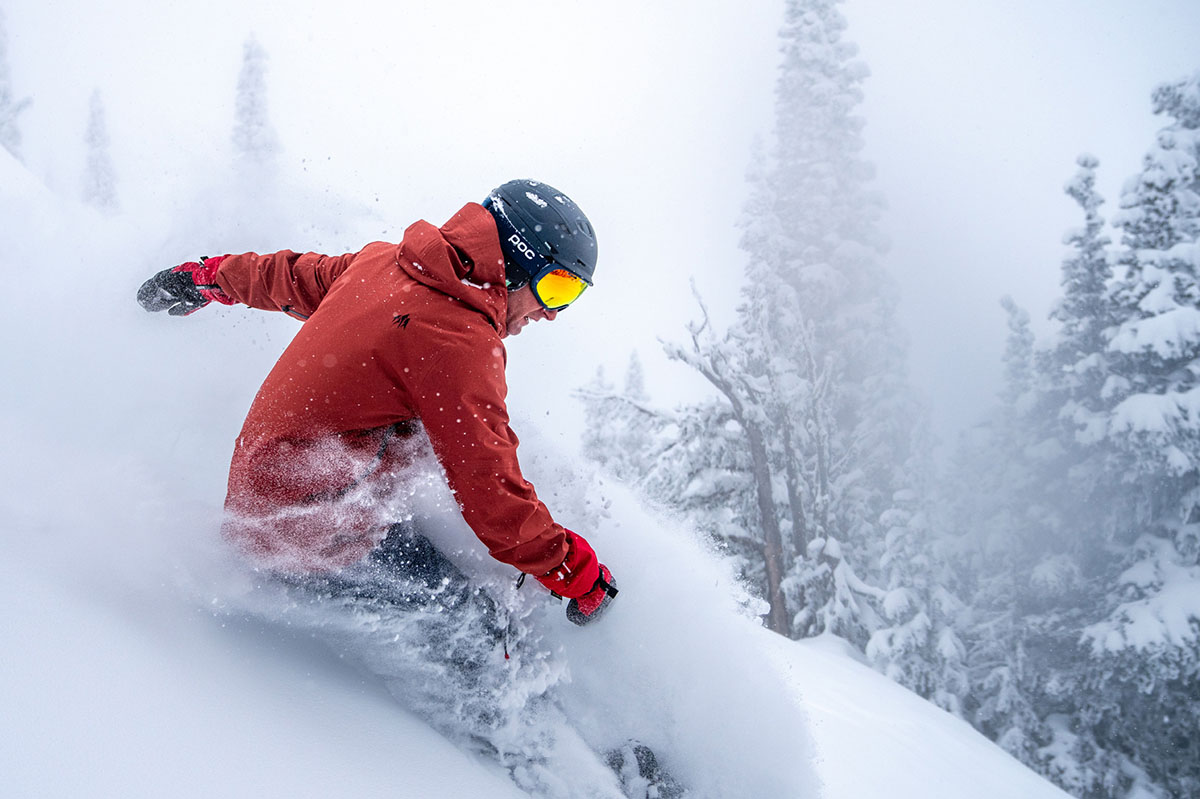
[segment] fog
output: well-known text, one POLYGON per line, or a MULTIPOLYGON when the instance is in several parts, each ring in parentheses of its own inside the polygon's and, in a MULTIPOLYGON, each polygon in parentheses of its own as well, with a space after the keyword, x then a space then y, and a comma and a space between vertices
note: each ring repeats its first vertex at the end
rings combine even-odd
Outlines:
MULTIPOLYGON (((206 254, 287 249, 345 252, 379 239, 395 241, 419 217, 438 223, 510 177, 532 177, 552 183, 580 202, 599 232, 600 260, 595 287, 574 307, 508 341, 510 405, 528 471, 555 508, 594 504, 611 514, 605 495, 572 482, 558 455, 578 447, 587 418, 574 392, 601 368, 618 381, 633 350, 642 357, 652 402, 669 406, 711 390, 690 368, 666 360, 660 342, 684 339, 686 323, 698 316, 692 282, 720 325, 732 319, 745 262, 738 225, 749 191, 744 175, 758 145, 770 146, 782 4, 543 0, 505 4, 460 0, 424 4, 235 2, 90 4, 52 0, 0 0, 13 91, 34 101, 20 118, 22 166, 0 150, 0 339, 0 411, 6 454, 0 460, 6 565, 70 588, 87 607, 114 605, 136 621, 185 573, 208 593, 200 550, 215 537, 231 445, 256 388, 298 326, 283 315, 213 307, 185 320, 144 314, 133 299, 140 282, 159 270, 206 254), (266 170, 241 169, 231 139, 242 50, 251 36, 268 53, 266 109, 280 151, 266 170), (104 100, 119 209, 109 215, 80 204, 89 103, 95 91, 104 100)), ((999 298, 1010 293, 1047 336, 1066 230, 1081 223, 1078 207, 1061 191, 1082 151, 1098 156, 1107 218, 1162 122, 1149 113, 1152 87, 1194 71, 1200 6, 1184 0, 1131 3, 846 0, 847 34, 870 69, 863 105, 866 151, 888 206, 881 225, 892 244, 882 261, 896 280, 911 381, 928 403, 933 430, 945 445, 987 411, 999 387, 1006 330, 999 298)), ((626 607, 652 596, 658 616, 633 617, 661 667, 713 643, 689 593, 698 570, 653 548, 667 527, 639 505, 617 537, 626 607), (691 638, 655 637, 654 618, 691 638), (674 609, 692 625, 671 624, 674 609)), ((729 662, 751 674, 758 655, 733 643, 729 662)), ((1001 528, 1018 549, 1031 529, 1001 528)))
MULTIPOLYGON (((514 401, 539 403, 567 430, 583 423, 568 393, 602 367, 617 376, 634 348, 647 363, 652 394, 667 405, 705 388, 682 366, 665 364, 657 338, 676 339, 696 310, 687 282, 694 279, 720 319, 732 309, 743 260, 736 226, 746 194, 743 177, 755 140, 769 138, 781 8, 771 3, 709 3, 684 10, 667 3, 526 2, 504 6, 468 0, 432 4, 225 2, 198 4, 84 3, 20 0, 5 3, 14 89, 35 102, 22 118, 25 163, 56 192, 77 194, 88 96, 98 88, 105 102, 122 208, 144 230, 145 251, 130 253, 126 282, 202 252, 315 248, 352 251, 371 238, 395 238, 417 217, 437 222, 514 175, 540 178, 570 193, 588 211, 600 233, 602 253, 596 289, 548 332, 534 328, 512 346, 514 401), (318 215, 337 215, 336 196, 370 209, 373 223, 332 241, 259 240, 251 218, 236 231, 185 230, 170 213, 188 201, 199 176, 228 161, 234 92, 243 42, 253 34, 269 54, 269 112, 282 146, 281 169, 305 177, 318 215)), ((887 2, 848 0, 848 34, 871 69, 864 105, 867 150, 890 208, 883 225, 893 245, 885 261, 900 283, 902 320, 911 338, 911 376, 932 405, 935 431, 945 440, 974 419, 996 390, 1004 333, 998 297, 1009 292, 1041 323, 1055 295, 1063 230, 1078 223, 1075 206, 1060 190, 1081 150, 1101 159, 1101 189, 1114 209, 1121 180, 1135 169, 1156 125, 1148 109, 1151 87, 1193 68, 1200 9, 1185 0, 1120 3, 887 2)))
POLYGON ((1100 159, 1098 188, 1107 201, 1101 212, 1108 218, 1117 209, 1121 184, 1136 171, 1161 122, 1151 114, 1150 92, 1158 83, 1183 77, 1197 67, 1195 41, 1200 29, 1200 6, 1183 0, 1088 3, 984 0, 967 4, 933 0, 912 4, 851 0, 845 6, 851 38, 872 70, 863 107, 867 155, 878 168, 878 186, 891 206, 884 223, 893 245, 886 262, 902 286, 901 318, 912 339, 911 361, 914 380, 932 399, 935 429, 945 439, 974 419, 998 388, 1005 329, 999 298, 1008 293, 1031 313, 1036 332, 1049 333, 1047 316, 1058 291, 1063 232, 1083 223, 1078 207, 1061 190, 1075 171, 1075 156, 1087 151, 1100 159))

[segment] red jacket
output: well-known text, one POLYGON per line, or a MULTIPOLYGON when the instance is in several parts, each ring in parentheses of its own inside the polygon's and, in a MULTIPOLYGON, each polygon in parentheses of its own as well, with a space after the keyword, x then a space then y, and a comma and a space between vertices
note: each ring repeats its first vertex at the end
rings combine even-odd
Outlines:
POLYGON ((507 295, 499 237, 490 213, 471 202, 440 229, 422 220, 408 228, 400 244, 371 243, 359 252, 334 257, 290 252, 228 256, 219 266, 215 281, 230 298, 255 308, 286 312, 305 321, 259 390, 237 441, 230 473, 225 534, 264 565, 288 571, 335 569, 361 560, 394 522, 378 510, 373 498, 387 493, 389 476, 404 468, 403 436, 417 419, 424 427, 469 525, 496 559, 537 576, 562 565, 567 549, 565 534, 521 474, 516 455, 518 440, 507 422, 504 344, 507 295))

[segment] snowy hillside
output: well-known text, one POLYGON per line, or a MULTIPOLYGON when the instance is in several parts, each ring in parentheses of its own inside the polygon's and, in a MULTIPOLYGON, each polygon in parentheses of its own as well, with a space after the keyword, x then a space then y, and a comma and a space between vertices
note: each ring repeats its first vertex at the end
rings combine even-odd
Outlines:
POLYGON ((773 637, 764 642, 777 666, 788 676, 807 713, 817 751, 817 768, 827 797, 887 797, 895 799, 926 797, 971 797, 975 799, 995 799, 1068 797, 1065 793, 1024 766, 967 725, 847 656, 848 647, 833 637, 795 643, 773 637))
POLYGON ((307 642, 273 638, 259 629, 223 626, 166 595, 126 594, 102 583, 70 586, 6 551, 0 568, 7 653, 0 668, 0 703, 3 707, 0 794, 11 797, 392 796, 521 796, 502 773, 466 756, 395 705, 382 690, 365 683, 322 648, 307 642))
MULTIPOLYGON (((8 645, 0 670, 3 794, 14 797, 297 796, 460 797, 521 795, 498 770, 462 754, 403 710, 384 692, 321 647, 252 626, 227 626, 181 601, 173 591, 129 581, 80 580, 62 565, 15 557, 7 534, 0 569, 0 611, 8 645)), ((787 673, 811 721, 824 797, 1035 799, 1066 796, 961 723, 822 642, 795 644, 763 632, 757 657, 787 673)), ((55 529, 52 517, 39 530, 44 536, 55 529)), ((39 531, 9 528, 5 532, 28 535, 39 531)), ((784 759, 779 769, 798 767, 784 759)))
MULTIPOLYGON (((0 795, 17 797, 302 796, 460 797, 521 795, 498 766, 458 749, 395 701, 379 680, 350 663, 353 652, 337 651, 282 621, 238 612, 243 575, 216 539, 230 445, 257 384, 294 329, 296 322, 241 310, 209 309, 185 320, 146 316, 132 300, 140 279, 179 258, 171 241, 151 243, 123 217, 107 217, 55 200, 2 152, 0 191, 3 274, 22 288, 0 294, 2 457, 0 461, 0 627, 6 635, 0 674, 0 795)), ((763 632, 747 615, 737 586, 717 559, 566 454, 561 431, 536 425, 528 408, 513 408, 528 472, 550 506, 598 543, 621 580, 622 594, 611 615, 594 628, 575 629, 551 603, 535 618, 544 630, 540 645, 571 675, 557 687, 558 701, 596 741, 615 742, 631 734, 649 741, 700 797, 1038 797, 1063 796, 967 727, 822 642, 796 644, 763 632)), ((185 219, 195 228, 220 229, 219 212, 200 203, 185 219)), ((443 512, 439 527, 469 548, 473 539, 443 512)), ((181 238, 186 225, 171 227, 162 208, 164 238, 181 238)))

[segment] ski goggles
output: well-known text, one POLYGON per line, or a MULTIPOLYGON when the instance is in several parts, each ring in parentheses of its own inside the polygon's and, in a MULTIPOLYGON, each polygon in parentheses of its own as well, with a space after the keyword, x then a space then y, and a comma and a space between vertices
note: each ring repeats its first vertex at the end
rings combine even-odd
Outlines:
POLYGON ((580 297, 589 284, 578 276, 550 261, 549 264, 530 279, 530 285, 536 299, 547 311, 557 311, 567 307, 580 297))
POLYGON ((548 311, 556 311, 564 309, 575 301, 589 285, 587 281, 553 261, 537 255, 532 271, 527 271, 525 267, 505 264, 508 277, 507 286, 510 291, 515 291, 529 285, 539 304, 548 311), (524 275, 520 280, 513 279, 514 274, 524 275))

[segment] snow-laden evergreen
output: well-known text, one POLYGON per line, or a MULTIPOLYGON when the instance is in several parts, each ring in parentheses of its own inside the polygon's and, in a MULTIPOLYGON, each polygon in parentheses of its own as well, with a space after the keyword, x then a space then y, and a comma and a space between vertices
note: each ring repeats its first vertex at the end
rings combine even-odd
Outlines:
POLYGON ((1061 421, 1073 430, 1080 443, 1095 442, 1103 427, 1102 388, 1108 372, 1107 333, 1115 325, 1114 309, 1109 297, 1109 285, 1113 274, 1107 253, 1112 239, 1105 233, 1105 222, 1099 211, 1104 201, 1095 187, 1098 158, 1083 154, 1076 160, 1080 169, 1065 189, 1084 211, 1084 225, 1067 233, 1063 240, 1072 247, 1072 253, 1063 261, 1061 285, 1063 293, 1050 315, 1061 324, 1056 344, 1046 356, 1050 359, 1045 368, 1056 403, 1061 404, 1061 421))
POLYGON ((1081 798, 1193 796, 1200 788, 1200 754, 1194 734, 1200 715, 1200 492, 1200 416, 1194 407, 1200 363, 1200 291, 1196 253, 1200 216, 1197 128, 1200 123, 1200 73, 1154 90, 1155 110, 1167 121, 1144 158, 1142 170, 1126 182, 1113 223, 1121 237, 1116 247, 1106 231, 1095 186, 1096 158, 1082 155, 1066 191, 1079 204, 1085 223, 1064 238, 1071 250, 1061 265, 1063 294, 1051 313, 1059 328, 1045 346, 1035 347, 1027 315, 1009 300, 1010 333, 1003 397, 990 421, 963 440, 948 491, 961 585, 972 612, 963 630, 972 682, 966 717, 1012 752, 1081 798))
POLYGON ((963 715, 963 702, 970 689, 967 667, 967 652, 959 631, 965 607, 961 600, 945 587, 944 553, 939 552, 926 495, 908 489, 897 492, 892 507, 879 519, 885 535, 885 551, 879 563, 887 576, 887 592, 881 601, 881 611, 888 624, 875 632, 866 645, 866 654, 873 664, 889 677, 955 715, 963 715))
MULTIPOLYGON (((883 201, 871 190, 872 168, 862 157, 862 121, 857 112, 867 71, 844 35, 846 24, 835 1, 799 0, 785 4, 773 147, 753 156, 749 178, 752 190, 742 221, 745 263, 736 320, 726 332, 716 330, 703 303, 685 342, 668 344, 667 353, 704 376, 716 394, 681 408, 646 412, 646 402, 612 397, 607 410, 591 402, 592 413, 625 428, 652 420, 639 448, 645 468, 625 471, 653 500, 681 512, 733 556, 766 603, 768 627, 793 638, 833 632, 865 648, 880 667, 950 709, 960 707, 962 645, 948 624, 957 602, 938 576, 917 572, 934 543, 922 509, 926 449, 914 449, 920 412, 906 383, 904 342, 894 320, 896 287, 879 263, 884 244, 876 227, 883 201)), ((601 463, 627 463, 629 446, 613 451, 589 441, 601 463)))
POLYGON ((630 356, 622 390, 618 391, 606 378, 602 367, 598 367, 595 379, 576 393, 586 407, 588 424, 583 428, 582 440, 583 448, 600 464, 621 480, 635 481, 647 474, 657 459, 657 453, 645 444, 657 427, 659 416, 648 404, 643 367, 635 351, 630 356))
POLYGON ((268 53, 255 36, 249 36, 243 46, 243 59, 237 82, 235 106, 235 123, 232 134, 232 140, 235 152, 243 164, 243 169, 262 168, 273 163, 280 149, 278 137, 270 120, 266 77, 267 71, 268 53))
POLYGON ((1056 613, 1073 569, 1060 539, 1054 481, 1045 482, 1060 451, 1048 436, 1057 428, 1047 421, 1045 406, 1038 401, 1038 372, 1029 314, 1009 297, 1003 299, 1009 330, 1004 358, 1005 381, 999 404, 986 422, 964 435, 944 489, 949 512, 949 530, 956 538, 950 548, 963 598, 970 608, 958 628, 967 646, 966 667, 971 684, 964 704, 965 716, 1014 755, 1033 765, 1041 765, 1040 749, 1045 740, 1043 696, 1037 691, 1047 668, 1043 655, 1062 643, 1056 613))
POLYGON ((1200 562, 1200 376, 1200 148, 1200 75, 1199 71, 1185 79, 1158 87, 1153 96, 1156 112, 1167 120, 1146 156, 1141 173, 1127 181, 1114 223, 1122 233, 1115 261, 1123 271, 1112 289, 1117 318, 1107 343, 1113 366, 1102 393, 1109 405, 1107 435, 1101 444, 1126 482, 1122 508, 1112 510, 1125 524, 1118 532, 1120 573, 1105 584, 1104 617, 1084 631, 1095 664, 1085 683, 1098 699, 1086 715, 1102 733, 1104 746, 1125 753, 1174 795, 1200 793, 1200 743, 1194 735, 1200 712, 1200 562))
POLYGON ((82 199, 87 204, 107 212, 115 210, 117 206, 116 179, 115 172, 110 152, 110 141, 102 96, 97 89, 90 99, 88 122, 85 134, 85 142, 87 158, 83 180, 82 199))
POLYGON ((20 98, 13 84, 12 71, 8 50, 8 31, 4 11, 0 7, 0 146, 19 159, 21 155, 22 134, 18 123, 20 114, 31 105, 32 99, 28 97, 20 98))

